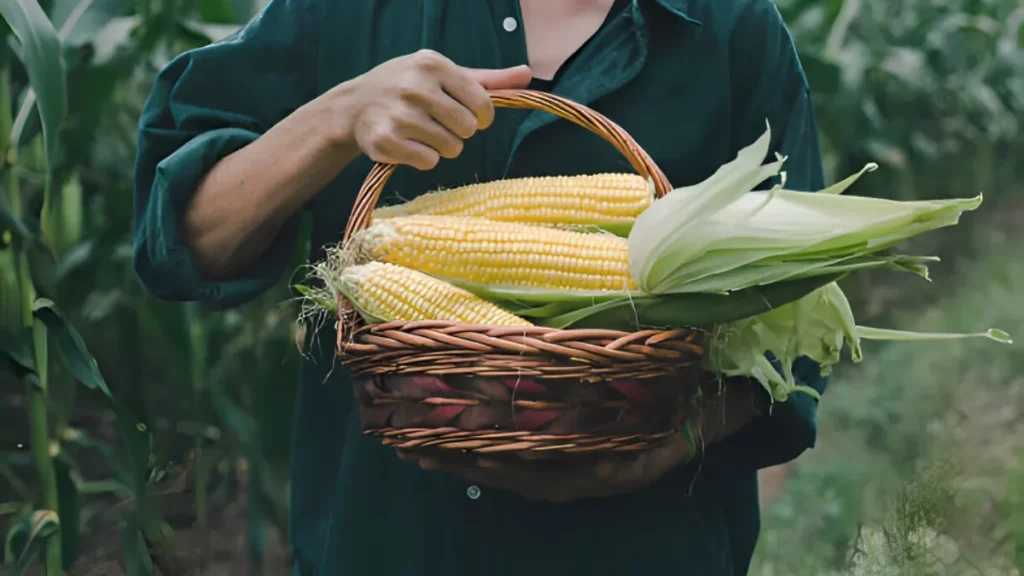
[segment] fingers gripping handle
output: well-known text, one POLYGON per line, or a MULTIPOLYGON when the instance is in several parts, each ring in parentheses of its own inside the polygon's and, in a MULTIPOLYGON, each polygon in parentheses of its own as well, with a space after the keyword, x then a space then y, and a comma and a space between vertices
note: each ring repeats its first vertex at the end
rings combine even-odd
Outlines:
MULTIPOLYGON (((671 189, 667 178, 650 157, 629 134, 616 124, 592 109, 564 98, 540 91, 520 89, 489 90, 490 97, 496 108, 525 109, 547 112, 587 129, 613 145, 629 162, 638 174, 653 181, 656 197, 661 197, 671 189)), ((373 210, 378 203, 384 187, 397 166, 393 164, 376 163, 367 176, 359 192, 345 231, 344 239, 348 240, 353 234, 369 226, 373 210)))

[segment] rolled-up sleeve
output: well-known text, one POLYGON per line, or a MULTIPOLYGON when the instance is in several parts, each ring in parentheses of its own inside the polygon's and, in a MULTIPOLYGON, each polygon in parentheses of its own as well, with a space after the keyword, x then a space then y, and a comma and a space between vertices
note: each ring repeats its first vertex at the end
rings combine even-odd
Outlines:
POLYGON ((134 268, 145 287, 159 298, 182 301, 201 301, 227 307, 246 301, 277 282, 284 272, 295 243, 299 215, 294 214, 265 253, 237 278, 216 283, 201 278, 179 233, 182 215, 202 179, 220 160, 257 139, 273 125, 314 97, 317 49, 313 0, 271 0, 260 14, 230 38, 177 56, 159 72, 141 115, 134 178, 134 268))
MULTIPOLYGON (((786 189, 802 191, 817 191, 825 186, 820 141, 808 84, 790 36, 774 4, 768 0, 747 0, 732 35, 733 88, 738 91, 734 103, 734 141, 738 147, 746 146, 764 132, 766 119, 772 130, 771 156, 777 152, 787 157, 783 170, 786 174, 786 189)), ((796 458, 816 444, 818 401, 804 393, 794 393, 784 402, 775 402, 767 412, 725 443, 722 447, 728 458, 756 468, 763 468, 785 463, 796 458)), ((798 385, 809 386, 824 395, 829 379, 820 375, 819 365, 805 357, 797 360, 792 369, 798 385)), ((755 382, 751 382, 765 398, 764 406, 768 406, 767 393, 755 382)))

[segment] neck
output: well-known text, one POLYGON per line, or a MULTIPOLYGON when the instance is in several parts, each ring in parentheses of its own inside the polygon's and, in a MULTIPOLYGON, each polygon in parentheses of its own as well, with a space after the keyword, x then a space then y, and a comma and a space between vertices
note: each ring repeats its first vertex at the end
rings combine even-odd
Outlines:
POLYGON ((530 66, 534 72, 534 76, 541 79, 551 79, 566 60, 590 38, 600 27, 612 7, 614 0, 520 0, 520 4, 530 66))

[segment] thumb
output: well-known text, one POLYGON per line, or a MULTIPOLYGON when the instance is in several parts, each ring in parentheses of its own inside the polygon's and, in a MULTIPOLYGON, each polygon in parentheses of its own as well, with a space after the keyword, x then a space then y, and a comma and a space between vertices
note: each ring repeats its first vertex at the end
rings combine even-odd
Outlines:
POLYGON ((521 65, 515 67, 500 69, 486 69, 468 68, 464 69, 468 76, 479 83, 487 90, 525 88, 529 85, 532 79, 532 71, 527 65, 521 65))

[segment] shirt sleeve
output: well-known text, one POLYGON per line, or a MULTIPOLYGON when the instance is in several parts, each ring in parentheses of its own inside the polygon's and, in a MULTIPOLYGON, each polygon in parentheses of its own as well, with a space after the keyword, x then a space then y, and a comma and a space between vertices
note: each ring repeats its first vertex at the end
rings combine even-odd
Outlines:
POLYGON ((264 132, 314 96, 316 45, 314 0, 271 0, 259 15, 227 39, 177 56, 159 72, 141 115, 134 175, 134 267, 143 285, 157 297, 180 301, 202 301, 224 307, 244 302, 276 283, 282 276, 295 244, 300 215, 296 213, 282 228, 279 235, 263 255, 237 278, 220 282, 205 281, 199 274, 178 230, 183 211, 203 177, 221 159, 257 139, 264 132))
MULTIPOLYGON (((787 157, 783 167, 786 174, 786 189, 813 192, 824 188, 823 161, 810 90, 790 35, 774 3, 769 0, 750 0, 745 2, 730 38, 734 100, 734 144, 737 149, 747 146, 764 132, 766 119, 772 131, 770 157, 777 152, 787 157)), ((792 393, 785 402, 777 402, 769 407, 768 393, 755 381, 750 382, 756 388, 763 414, 721 446, 722 454, 730 459, 759 469, 789 462, 816 444, 818 400, 804 393, 792 393)), ((798 385, 809 386, 824 395, 829 379, 820 375, 820 367, 808 357, 801 357, 794 363, 793 372, 798 385)), ((770 187, 774 182, 766 182, 762 187, 770 187)))

